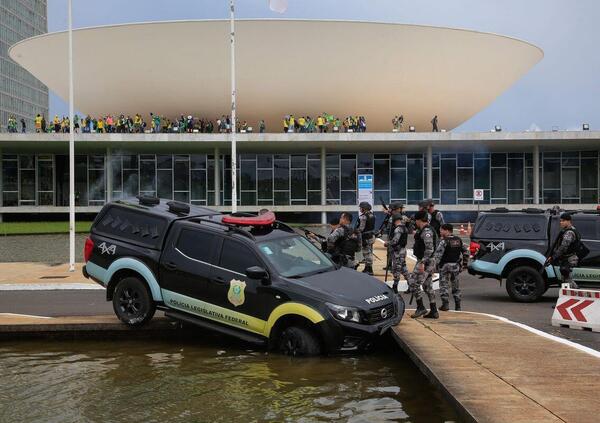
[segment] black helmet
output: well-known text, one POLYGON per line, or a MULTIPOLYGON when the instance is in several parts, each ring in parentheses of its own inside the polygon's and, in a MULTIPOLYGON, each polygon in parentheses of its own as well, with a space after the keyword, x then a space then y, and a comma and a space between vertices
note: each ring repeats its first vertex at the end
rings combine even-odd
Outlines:
POLYGON ((571 214, 567 213, 562 213, 560 216, 560 220, 571 221, 572 219, 571 214))
POLYGON ((394 202, 390 204, 390 209, 392 210, 399 209, 403 209, 405 205, 399 202, 394 202))
POLYGON ((360 208, 363 209, 367 210, 371 210, 371 204, 365 201, 366 202, 361 202, 359 205, 360 208))
POLYGON ((427 200, 423 200, 419 202, 418 205, 421 208, 427 208, 429 204, 427 200))
POLYGON ((397 213, 392 216, 392 222, 394 223, 398 220, 399 220, 403 219, 403 215, 399 213, 397 213))

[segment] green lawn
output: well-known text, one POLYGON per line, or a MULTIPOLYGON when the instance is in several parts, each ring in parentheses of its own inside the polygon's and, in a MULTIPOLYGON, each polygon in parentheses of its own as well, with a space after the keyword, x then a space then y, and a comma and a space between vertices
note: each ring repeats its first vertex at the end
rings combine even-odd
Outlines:
MULTIPOLYGON (((7 235, 38 234, 69 233, 69 222, 5 222, 0 224, 0 236, 7 235)), ((76 221, 76 232, 83 232, 81 233, 89 232, 92 222, 88 221, 76 221)))

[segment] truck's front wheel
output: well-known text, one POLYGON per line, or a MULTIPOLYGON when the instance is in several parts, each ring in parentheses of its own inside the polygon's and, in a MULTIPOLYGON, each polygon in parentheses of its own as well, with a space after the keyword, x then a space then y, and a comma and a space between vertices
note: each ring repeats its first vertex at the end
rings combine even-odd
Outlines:
POLYGON ((113 306, 115 313, 120 320, 130 326, 141 326, 150 320, 153 316, 156 310, 156 306, 145 283, 136 277, 127 277, 118 282, 113 295, 113 306))
POLYGON ((532 302, 536 301, 542 296, 546 289, 544 281, 540 273, 535 268, 528 266, 519 266, 512 270, 507 277, 506 286, 507 293, 514 301, 521 302, 532 302))
POLYGON ((315 356, 321 354, 321 346, 317 337, 308 328, 297 326, 290 326, 283 330, 280 336, 278 346, 279 351, 284 354, 294 356, 315 356))

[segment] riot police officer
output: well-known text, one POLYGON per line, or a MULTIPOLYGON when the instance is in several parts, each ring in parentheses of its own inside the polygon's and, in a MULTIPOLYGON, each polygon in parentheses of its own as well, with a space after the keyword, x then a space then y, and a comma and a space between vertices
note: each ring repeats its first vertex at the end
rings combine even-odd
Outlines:
POLYGON ((415 312, 411 317, 416 318, 423 316, 436 319, 439 317, 435 300, 435 296, 432 285, 432 275, 435 270, 435 260, 434 255, 437 242, 437 236, 435 232, 429 224, 426 211, 420 211, 415 214, 415 219, 417 227, 414 237, 414 241, 413 252, 417 259, 414 270, 409 279, 409 292, 415 296, 417 303, 417 308, 415 312), (423 304, 422 295, 423 290, 427 294, 430 304, 430 312, 428 313, 423 304))
POLYGON ((427 211, 430 217, 430 223, 431 227, 435 230, 438 237, 441 235, 441 226, 445 223, 443 215, 440 211, 435 209, 435 205, 432 199, 427 199, 426 201, 427 207, 427 211))
POLYGON ((363 272, 373 276, 373 246, 375 238, 375 217, 372 211, 371 205, 367 202, 362 202, 359 204, 360 212, 357 228, 361 234, 362 240, 362 252, 365 264, 363 272))
POLYGON ((401 274, 408 282, 409 278, 409 274, 406 262, 406 248, 408 237, 408 230, 404 222, 404 216, 399 213, 393 215, 391 221, 394 226, 394 230, 388 241, 385 244, 391 257, 391 265, 394 282, 393 283, 393 289, 397 294, 399 280, 401 274))
POLYGON ((466 246, 462 241, 460 237, 453 235, 453 225, 444 223, 441 227, 441 234, 442 238, 438 245, 434 256, 440 276, 440 295, 442 302, 441 311, 449 311, 449 290, 451 286, 453 296, 455 304, 455 310, 461 311, 461 293, 459 283, 459 274, 468 264, 469 252, 466 246))
POLYGON ((572 224, 572 219, 570 213, 562 213, 560 217, 560 222, 561 230, 551 250, 550 255, 547 259, 546 264, 559 265, 561 275, 564 283, 568 283, 571 288, 577 289, 578 287, 571 277, 573 268, 577 266, 578 262, 578 253, 580 249, 581 237, 579 233, 572 224))
POLYGON ((358 241, 351 226, 352 220, 352 215, 346 212, 341 214, 339 221, 339 224, 330 234, 327 238, 327 252, 331 254, 333 261, 342 266, 351 268, 355 268, 355 257, 354 255, 358 245, 358 241))

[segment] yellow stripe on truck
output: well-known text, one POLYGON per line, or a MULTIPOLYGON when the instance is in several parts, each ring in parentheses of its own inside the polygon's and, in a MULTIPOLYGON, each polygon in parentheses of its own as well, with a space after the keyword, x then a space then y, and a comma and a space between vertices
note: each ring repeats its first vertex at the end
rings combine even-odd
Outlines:
POLYGON ((297 315, 303 317, 316 324, 324 320, 324 317, 316 310, 306 305, 299 303, 289 302, 277 306, 271 313, 265 326, 264 336, 269 337, 272 329, 278 319, 286 315, 297 315))
POLYGON ((279 305, 272 311, 267 321, 242 313, 222 307, 164 289, 162 289, 162 294, 164 299, 164 303, 170 307, 193 314, 267 337, 268 338, 273 327, 279 318, 288 315, 295 315, 303 317, 316 324, 324 320, 324 317, 317 311, 310 307, 300 303, 290 302, 279 305))

